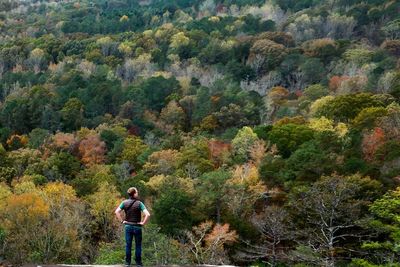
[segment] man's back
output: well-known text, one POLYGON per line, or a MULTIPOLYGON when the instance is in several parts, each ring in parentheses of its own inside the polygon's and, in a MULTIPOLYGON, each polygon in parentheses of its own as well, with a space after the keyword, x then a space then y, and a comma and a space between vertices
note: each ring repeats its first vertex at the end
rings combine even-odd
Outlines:
POLYGON ((145 210, 146 209, 143 203, 139 200, 135 198, 131 198, 122 202, 120 206, 121 210, 125 210, 125 221, 129 222, 130 223, 139 223, 141 220, 141 212, 145 210))

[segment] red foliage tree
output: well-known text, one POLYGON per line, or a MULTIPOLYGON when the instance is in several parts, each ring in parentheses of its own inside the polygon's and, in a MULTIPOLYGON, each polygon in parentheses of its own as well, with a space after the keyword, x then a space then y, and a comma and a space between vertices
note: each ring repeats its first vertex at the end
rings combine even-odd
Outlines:
POLYGON ((382 146, 385 142, 385 134, 382 128, 376 127, 370 132, 365 134, 363 138, 362 145, 362 150, 364 155, 364 159, 369 162, 373 161, 375 156, 375 154, 380 146, 382 146))

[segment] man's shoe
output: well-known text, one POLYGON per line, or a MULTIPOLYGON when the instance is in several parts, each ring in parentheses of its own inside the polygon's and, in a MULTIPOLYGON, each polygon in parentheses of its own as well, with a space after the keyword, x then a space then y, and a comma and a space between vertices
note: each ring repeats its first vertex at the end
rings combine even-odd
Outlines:
POLYGON ((131 265, 129 264, 125 264, 124 267, 131 267, 131 265))
POLYGON ((143 265, 136 265, 136 267, 143 267, 143 265))

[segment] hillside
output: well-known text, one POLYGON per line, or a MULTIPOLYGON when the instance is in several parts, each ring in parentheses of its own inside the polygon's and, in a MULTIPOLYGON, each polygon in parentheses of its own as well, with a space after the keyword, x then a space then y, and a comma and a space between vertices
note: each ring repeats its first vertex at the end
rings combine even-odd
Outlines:
POLYGON ((400 2, 395 0, 194 0, 0 0, 0 264, 122 264, 125 256, 123 226, 115 219, 114 210, 127 196, 126 190, 133 185, 139 189, 140 197, 152 215, 149 224, 143 230, 143 257, 145 265, 170 265, 225 264, 253 266, 396 266, 400 264, 399 242, 400 164, 400 2))

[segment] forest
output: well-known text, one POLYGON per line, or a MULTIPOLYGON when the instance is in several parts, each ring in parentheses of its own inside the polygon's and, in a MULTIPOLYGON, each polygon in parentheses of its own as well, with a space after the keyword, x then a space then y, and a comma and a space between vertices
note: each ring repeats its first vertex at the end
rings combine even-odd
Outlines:
POLYGON ((238 266, 314 266, 391 267, 400 266, 400 5, 398 0, 56 0, 0 0, 0 264, 122 264, 125 257, 123 227, 115 217, 114 210, 127 197, 126 190, 133 185, 139 189, 140 198, 153 215, 143 231, 143 259, 145 265, 163 265, 230 264, 238 266))

